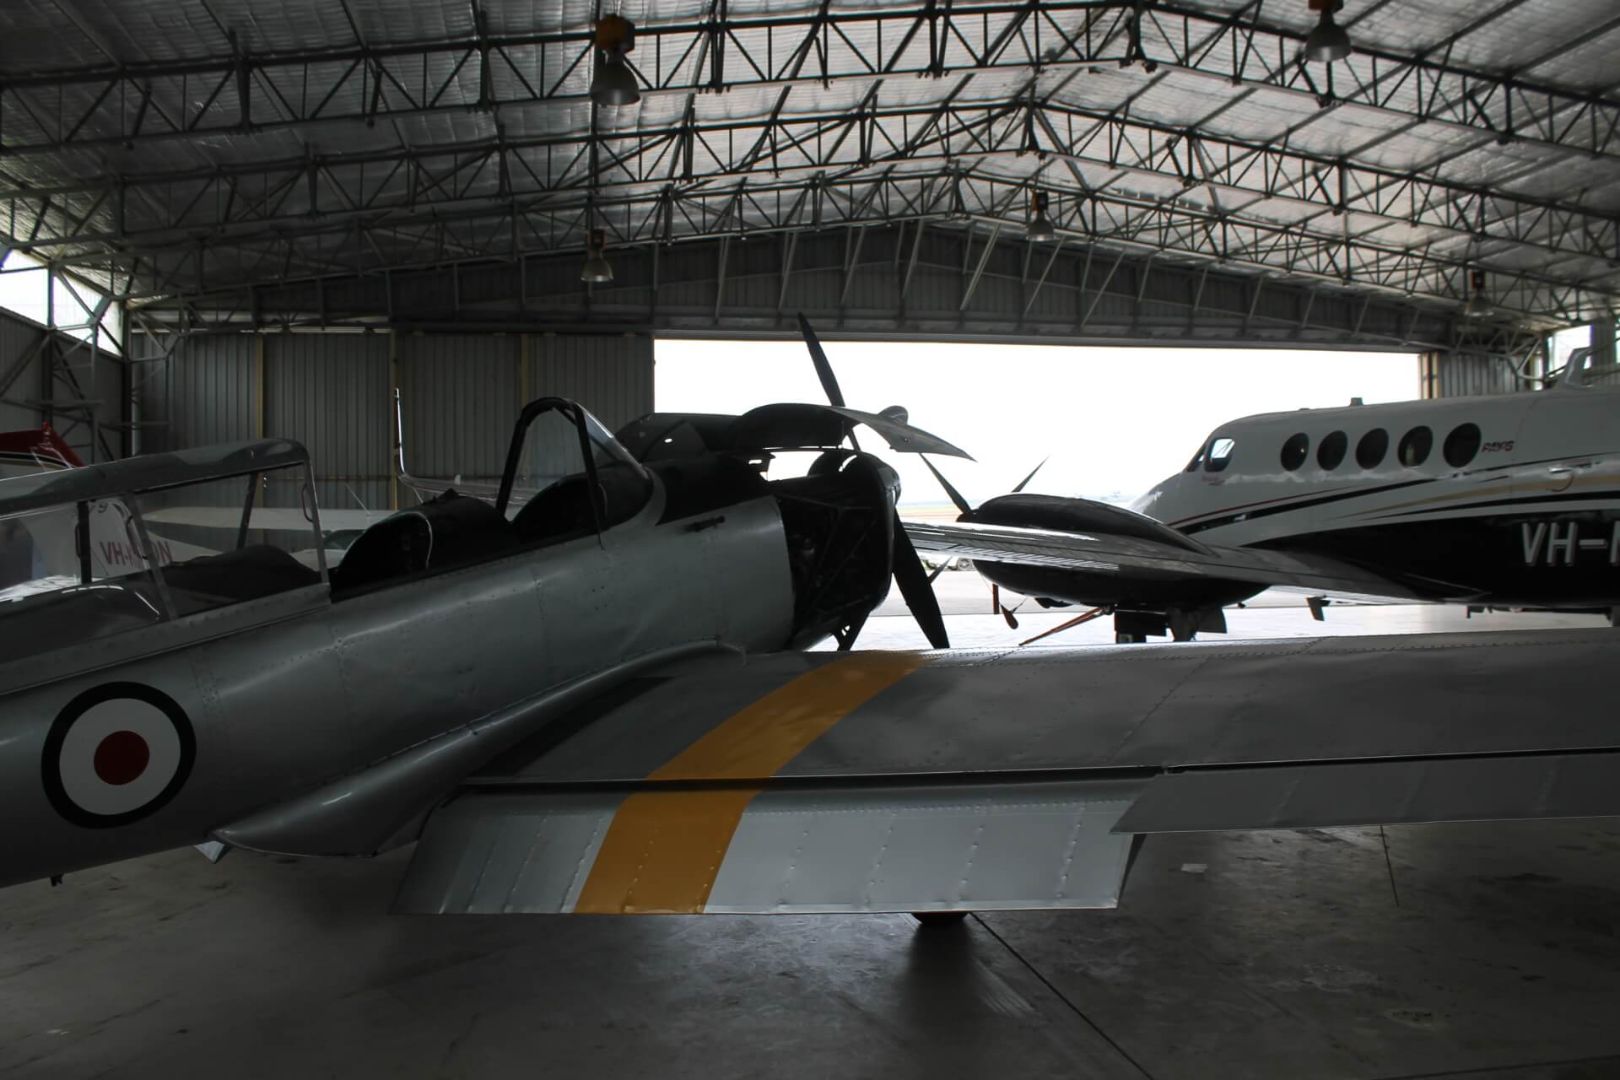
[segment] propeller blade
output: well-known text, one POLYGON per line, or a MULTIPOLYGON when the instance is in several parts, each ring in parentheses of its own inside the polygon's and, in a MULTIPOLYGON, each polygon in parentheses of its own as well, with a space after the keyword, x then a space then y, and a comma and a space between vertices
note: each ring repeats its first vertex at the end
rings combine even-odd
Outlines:
POLYGON ((1019 629, 1019 624, 1012 610, 1002 607, 1000 612, 1009 628, 1015 630, 1019 629))
POLYGON ((1012 489, 1012 493, 1018 493, 1023 490, 1040 470, 1048 461, 1049 461, 1049 457, 1043 458, 1041 462, 1012 489))
POLYGON ((972 513, 972 508, 961 494, 946 478, 938 468, 924 455, 919 455, 924 463, 932 473, 961 514, 966 515, 972 513))
POLYGON ((819 379, 830 404, 841 407, 846 404, 831 365, 808 319, 801 312, 797 315, 802 335, 809 351, 819 379))
POLYGON ((893 521, 893 538, 892 569, 895 581, 909 609, 932 647, 938 649, 950 648, 942 613, 922 563, 897 513, 893 521))

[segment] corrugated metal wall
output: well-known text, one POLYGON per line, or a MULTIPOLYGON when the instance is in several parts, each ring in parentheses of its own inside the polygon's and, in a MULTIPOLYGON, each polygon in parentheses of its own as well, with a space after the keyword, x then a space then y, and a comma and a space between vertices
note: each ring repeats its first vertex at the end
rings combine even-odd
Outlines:
POLYGON ((40 323, 0 310, 0 398, 0 431, 35 427, 47 419, 85 461, 106 460, 120 452, 121 434, 115 429, 100 429, 100 447, 93 449, 97 433, 92 424, 92 415, 99 422, 114 422, 121 419, 124 367, 121 357, 103 350, 93 354, 86 344, 69 335, 58 333, 54 340, 65 362, 56 369, 70 371, 77 386, 64 382, 46 383, 48 367, 44 356, 47 331, 40 323), (54 410, 41 409, 38 403, 49 399, 59 404, 54 410))
POLYGON ((402 334, 396 339, 407 462, 412 472, 424 476, 463 476, 470 479, 499 479, 508 439, 521 399, 520 364, 523 338, 519 335, 463 334, 402 334))
MULTIPOLYGON (((163 358, 142 365, 142 408, 145 419, 163 423, 146 429, 144 450, 163 450, 265 436, 285 436, 301 440, 311 451, 323 507, 385 509, 393 496, 394 384, 400 389, 408 468, 422 476, 499 477, 515 416, 526 399, 550 394, 578 399, 611 429, 652 409, 652 339, 646 335, 333 333, 210 334, 186 337, 163 358)), ((132 347, 140 357, 161 357, 165 341, 138 339, 132 347)))
POLYGON ((592 336, 543 334, 529 336, 528 396, 565 396, 585 404, 611 431, 653 409, 653 340, 648 335, 614 335, 592 336))
POLYGON ((315 465, 320 504, 328 508, 358 510, 382 509, 389 506, 393 433, 389 336, 385 333, 270 334, 264 337, 263 434, 291 438, 305 444, 315 465))
POLYGON ((132 339, 132 353, 140 361, 136 383, 143 421, 151 426, 142 428, 141 451, 152 452, 251 439, 257 436, 259 339, 249 333, 187 337, 174 346, 166 361, 155 361, 167 344, 141 335, 132 339))
POLYGON ((42 418, 39 409, 23 403, 39 397, 42 375, 41 362, 37 354, 46 331, 37 325, 0 311, 0 372, 10 379, 10 384, 0 395, 0 430, 12 430, 37 426, 42 418), (13 373, 13 365, 20 362, 23 366, 13 373))
POLYGON ((1530 388, 1515 377, 1511 364, 1502 357, 1477 354, 1425 353, 1420 356, 1420 377, 1423 397, 1432 398, 1511 393, 1530 388))

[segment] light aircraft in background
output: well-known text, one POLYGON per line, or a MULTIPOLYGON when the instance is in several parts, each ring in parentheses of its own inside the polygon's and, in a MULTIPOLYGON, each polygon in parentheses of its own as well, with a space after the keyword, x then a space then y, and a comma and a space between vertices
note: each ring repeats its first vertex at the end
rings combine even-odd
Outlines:
POLYGON ((977 909, 1112 907, 1140 838, 1153 832, 1620 814, 1620 740, 1608 720, 1610 631, 1319 640, 1164 648, 953 652, 920 562, 896 516, 897 475, 853 440, 860 424, 901 452, 961 453, 899 418, 825 405, 769 405, 738 416, 651 413, 612 436, 578 403, 542 397, 520 414, 493 504, 451 491, 369 526, 335 567, 326 564, 308 454, 286 439, 190 450, 0 480, 0 524, 58 519, 79 539, 99 505, 117 503, 139 561, 103 574, 78 543, 72 582, 0 605, 0 884, 22 882, 186 844, 307 856, 363 856, 417 842, 397 906, 413 912, 916 912, 946 918, 977 909), (229 543, 213 554, 160 554, 148 519, 196 505, 233 509, 229 543), (853 652, 861 626, 894 578, 936 652, 853 652), (302 523, 303 532, 252 527, 263 509, 302 523), (531 498, 514 500, 523 478, 547 477, 531 498), (832 636, 840 651, 803 651, 832 636), (775 468, 805 453, 808 469, 775 468))
POLYGON ((1590 385, 1584 369, 1588 350, 1577 350, 1561 380, 1543 392, 1270 413, 1223 423, 1204 440, 1182 472, 1164 480, 1127 509, 1084 499, 1014 492, 973 507, 935 470, 961 514, 956 524, 907 524, 916 547, 937 557, 967 557, 994 586, 1054 604, 1092 607, 1074 622, 1112 613, 1118 641, 1139 641, 1169 632, 1177 641, 1225 628, 1223 608, 1275 585, 1306 592, 1319 619, 1323 595, 1463 603, 1476 607, 1529 608, 1610 614, 1620 613, 1620 385, 1590 385))
MULTIPOLYGON (((143 560, 130 518, 119 499, 93 503, 84 522, 49 513, 13 518, 0 535, 0 602, 77 581, 81 557, 88 555, 90 576, 99 579, 142 568, 143 560)), ((196 505, 151 507, 142 522, 150 531, 154 550, 160 561, 171 562, 214 554, 233 541, 242 520, 240 505, 196 505)), ((0 433, 0 479, 44 474, 86 467, 79 455, 48 423, 35 428, 0 433)), ((328 564, 340 562, 348 543, 365 528, 389 515, 389 511, 326 510, 322 517, 327 528, 319 542, 328 564)), ((307 532, 309 520, 301 509, 256 506, 246 521, 251 531, 307 532)), ((314 546, 296 552, 296 558, 313 568, 317 558, 314 546)))

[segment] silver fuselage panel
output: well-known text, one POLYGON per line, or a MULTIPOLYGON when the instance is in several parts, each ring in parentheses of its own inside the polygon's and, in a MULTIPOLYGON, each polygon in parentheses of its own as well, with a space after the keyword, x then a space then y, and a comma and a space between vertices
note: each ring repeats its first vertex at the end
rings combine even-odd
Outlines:
MULTIPOLYGON (((325 584, 204 613, 0 667, 0 789, 8 792, 7 815, 0 823, 5 884, 202 840, 210 832, 271 803, 342 777, 543 689, 685 644, 709 642, 751 651, 779 648, 790 638, 793 601, 781 521, 775 501, 767 496, 727 507, 694 530, 681 521, 657 522, 664 502, 660 490, 638 516, 608 532, 379 587, 333 602, 325 584), (84 696, 132 685, 162 694, 176 706, 196 738, 185 781, 161 809, 109 829, 66 819, 40 778, 48 753, 71 757, 75 748, 51 744, 51 730, 84 696)), ((88 761, 62 761, 63 769, 92 770, 88 761)))

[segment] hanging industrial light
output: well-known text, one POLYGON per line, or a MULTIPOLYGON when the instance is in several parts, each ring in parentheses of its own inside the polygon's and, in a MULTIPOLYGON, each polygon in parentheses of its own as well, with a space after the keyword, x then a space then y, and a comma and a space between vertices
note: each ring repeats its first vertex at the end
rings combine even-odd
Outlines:
POLYGON ((1057 236, 1055 228, 1047 215, 1049 198, 1046 193, 1038 192, 1032 196, 1033 214, 1027 226, 1026 237, 1030 242, 1049 242, 1055 240, 1057 236))
POLYGON ((1492 308, 1485 291, 1486 277, 1484 270, 1474 269, 1469 274, 1470 294, 1464 310, 1465 318, 1483 318, 1491 313, 1492 308))
POLYGON ((586 258, 580 273, 580 280, 585 283, 598 284, 611 283, 614 279, 614 272, 605 254, 605 231, 601 229, 591 229, 588 234, 586 258))
POLYGON ((1334 13, 1342 8, 1344 0, 1309 0, 1309 8, 1319 13, 1318 25, 1307 36, 1304 51, 1305 61, 1328 63, 1348 57, 1352 51, 1348 32, 1334 21, 1334 13))
POLYGON ((636 77, 627 62, 627 55, 634 47, 634 24, 622 16, 612 14, 603 16, 595 25, 593 38, 594 66, 590 94, 593 101, 602 106, 627 106, 640 101, 640 95, 636 77))

